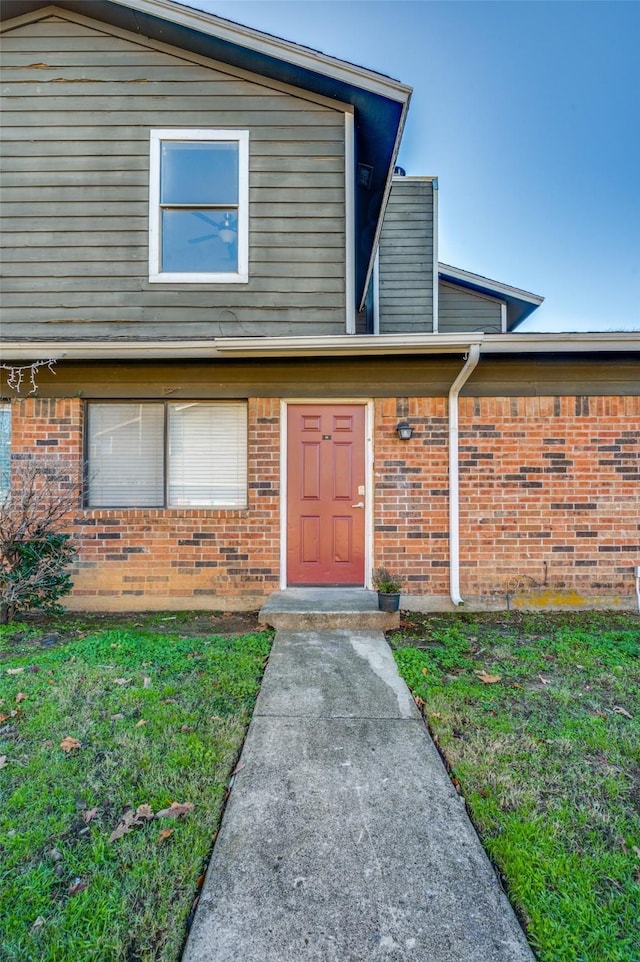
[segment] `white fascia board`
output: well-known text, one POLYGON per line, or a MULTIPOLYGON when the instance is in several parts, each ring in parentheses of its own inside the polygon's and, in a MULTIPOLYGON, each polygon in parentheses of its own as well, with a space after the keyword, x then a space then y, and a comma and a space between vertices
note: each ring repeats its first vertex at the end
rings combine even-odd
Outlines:
POLYGON ((465 353, 473 344, 481 344, 483 356, 499 354, 524 354, 640 352, 640 332, 589 334, 574 333, 550 335, 533 333, 523 334, 484 334, 480 333, 444 334, 334 335, 327 336, 255 337, 222 338, 203 340, 170 340, 123 342, 97 341, 5 341, 1 344, 4 363, 39 360, 87 360, 190 359, 260 357, 282 357, 365 356, 411 354, 415 355, 465 353))
POLYGON ((242 46, 262 54, 311 70, 391 99, 403 102, 408 99, 412 88, 382 74, 327 55, 315 50, 199 10, 187 8, 168 0, 110 0, 120 5, 207 34, 215 35, 218 39, 242 46))
POLYGON ((543 303, 544 297, 517 288, 462 269, 439 263, 438 272, 443 280, 451 279, 481 287, 499 297, 508 296, 516 298, 538 306, 543 303))

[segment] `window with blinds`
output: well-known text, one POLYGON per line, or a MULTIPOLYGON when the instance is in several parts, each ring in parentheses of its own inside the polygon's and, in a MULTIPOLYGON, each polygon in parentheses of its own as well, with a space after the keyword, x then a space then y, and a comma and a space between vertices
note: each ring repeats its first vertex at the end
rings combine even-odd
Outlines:
POLYGON ((153 507, 178 506, 236 508, 247 507, 247 408, 244 402, 131 402, 127 403, 89 403, 87 411, 87 507, 153 507))

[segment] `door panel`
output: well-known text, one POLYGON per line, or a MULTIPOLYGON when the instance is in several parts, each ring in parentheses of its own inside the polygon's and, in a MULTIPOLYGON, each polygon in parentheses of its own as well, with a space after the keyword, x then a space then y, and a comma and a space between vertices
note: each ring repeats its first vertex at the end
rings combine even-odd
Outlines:
POLYGON ((365 482, 365 407, 361 405, 288 405, 287 582, 291 585, 364 585, 365 514, 363 493, 365 482))

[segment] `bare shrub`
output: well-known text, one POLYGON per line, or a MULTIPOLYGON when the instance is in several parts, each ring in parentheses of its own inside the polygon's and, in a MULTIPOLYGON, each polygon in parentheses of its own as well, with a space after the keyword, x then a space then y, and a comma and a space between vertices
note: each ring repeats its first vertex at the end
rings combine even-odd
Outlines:
POLYGON ((12 620, 17 612, 31 609, 60 610, 58 600, 72 589, 72 580, 68 569, 75 555, 72 536, 64 530, 80 503, 81 485, 76 463, 65 458, 15 459, 11 463, 11 476, 8 492, 0 504, 0 622, 5 624, 12 620))

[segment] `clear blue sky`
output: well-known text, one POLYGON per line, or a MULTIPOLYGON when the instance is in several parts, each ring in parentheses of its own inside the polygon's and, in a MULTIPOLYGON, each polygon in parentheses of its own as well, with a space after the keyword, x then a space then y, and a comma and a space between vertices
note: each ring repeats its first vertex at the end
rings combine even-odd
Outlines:
POLYGON ((543 295, 547 300, 520 329, 554 331, 640 329, 640 2, 621 0, 601 2, 546 0, 443 0, 193 0, 191 5, 393 76, 415 88, 399 160, 409 174, 438 175, 440 186, 440 260, 543 295))

